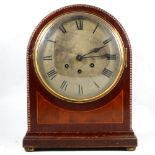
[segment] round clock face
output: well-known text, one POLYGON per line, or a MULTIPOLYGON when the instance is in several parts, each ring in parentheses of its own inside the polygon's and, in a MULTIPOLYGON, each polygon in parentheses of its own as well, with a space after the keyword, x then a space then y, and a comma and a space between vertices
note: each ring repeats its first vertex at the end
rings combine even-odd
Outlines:
POLYGON ((118 82, 122 74, 124 67, 125 62, 124 55, 124 49, 123 44, 121 38, 115 28, 106 21, 99 17, 95 15, 89 13, 83 12, 74 12, 70 13, 64 14, 47 23, 40 33, 35 44, 34 53, 34 64, 37 75, 39 79, 45 88, 53 95, 59 98, 75 103, 87 103, 98 99, 104 96, 110 92, 114 88, 118 82))

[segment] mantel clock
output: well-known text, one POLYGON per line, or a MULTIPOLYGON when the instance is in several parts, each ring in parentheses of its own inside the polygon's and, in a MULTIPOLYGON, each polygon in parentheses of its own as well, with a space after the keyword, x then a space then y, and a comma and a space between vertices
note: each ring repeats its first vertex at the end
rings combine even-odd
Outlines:
POLYGON ((42 148, 59 149, 87 149, 92 148, 96 149, 109 148, 125 148, 132 151, 137 145, 137 140, 131 126, 131 49, 128 37, 120 23, 111 15, 105 11, 95 7, 87 5, 72 5, 60 9, 48 15, 41 21, 32 34, 28 47, 27 58, 27 68, 28 96, 27 100, 28 108, 28 130, 24 138, 23 143, 24 148, 29 151, 42 148))

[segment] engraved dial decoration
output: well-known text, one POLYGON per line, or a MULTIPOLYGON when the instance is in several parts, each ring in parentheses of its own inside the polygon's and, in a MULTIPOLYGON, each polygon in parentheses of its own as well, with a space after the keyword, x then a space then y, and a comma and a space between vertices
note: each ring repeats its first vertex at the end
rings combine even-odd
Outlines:
POLYGON ((119 80, 122 74, 125 62, 124 57, 124 47, 118 32, 107 22, 99 17, 85 12, 75 12, 73 13, 63 14, 50 22, 45 26, 38 37, 35 45, 34 54, 34 65, 39 79, 45 88, 52 94, 57 97, 73 103, 85 103, 93 101, 98 99, 104 96, 108 93, 115 87, 119 80))

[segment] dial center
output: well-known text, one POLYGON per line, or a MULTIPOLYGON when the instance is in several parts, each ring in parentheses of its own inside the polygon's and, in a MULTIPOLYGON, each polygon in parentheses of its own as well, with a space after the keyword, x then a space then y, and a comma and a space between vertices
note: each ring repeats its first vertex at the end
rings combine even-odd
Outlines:
POLYGON ((76 57, 76 60, 81 61, 82 61, 83 58, 82 55, 78 54, 76 57))

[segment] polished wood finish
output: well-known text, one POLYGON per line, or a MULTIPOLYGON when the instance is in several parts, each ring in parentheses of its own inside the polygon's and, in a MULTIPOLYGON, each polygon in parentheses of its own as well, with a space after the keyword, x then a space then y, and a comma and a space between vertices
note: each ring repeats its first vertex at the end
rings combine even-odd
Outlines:
POLYGON ((114 99, 104 106, 87 111, 75 111, 62 108, 59 107, 53 104, 47 100, 39 93, 36 94, 37 102, 37 124, 78 124, 76 123, 83 124, 89 124, 93 123, 94 124, 113 123, 123 123, 123 91, 121 91, 114 99))
POLYGON ((131 102, 131 49, 129 41, 127 36, 124 30, 120 24, 115 18, 105 11, 98 8, 86 5, 73 5, 58 10, 50 14, 42 20, 33 33, 28 46, 27 59, 27 76, 28 90, 27 94, 28 96, 27 100, 28 108, 28 130, 24 138, 23 143, 24 148, 28 149, 29 148, 35 149, 40 148, 135 148, 137 145, 137 140, 132 129, 131 124, 131 109, 132 111, 131 102), (101 17, 115 27, 118 32, 119 32, 124 44, 127 54, 127 58, 126 67, 120 80, 116 86, 109 94, 102 98, 97 101, 92 102, 87 104, 73 104, 59 99, 50 94, 41 84, 35 72, 33 62, 33 48, 38 35, 44 26, 51 20, 60 15, 64 13, 69 13, 75 11, 83 11, 94 14, 101 17))

